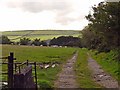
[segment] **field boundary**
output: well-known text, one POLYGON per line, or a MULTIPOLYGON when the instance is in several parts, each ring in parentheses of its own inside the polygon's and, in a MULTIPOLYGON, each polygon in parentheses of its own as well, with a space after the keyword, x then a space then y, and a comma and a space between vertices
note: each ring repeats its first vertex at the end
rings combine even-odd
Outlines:
MULTIPOLYGON (((6 57, 3 58, 3 57, 0 59, 8 59, 8 63, 3 63, 8 65, 7 72, 5 73, 1 73, 3 74, 7 74, 8 78, 6 82, 6 86, 5 87, 10 88, 19 88, 17 87, 22 88, 29 88, 27 87, 31 88, 30 87, 38 89, 37 88, 37 77, 36 66, 36 62, 32 63, 34 66, 34 68, 35 76, 32 75, 32 71, 33 69, 31 65, 30 66, 28 60, 18 65, 16 64, 18 63, 14 63, 14 60, 16 60, 16 58, 14 58, 14 53, 10 52, 10 56, 6 57), (34 83, 34 79, 35 77, 35 81, 34 83)), ((3 84, 5 83, 4 81, 3 84)), ((4 86, 2 87, 4 88, 4 86)))

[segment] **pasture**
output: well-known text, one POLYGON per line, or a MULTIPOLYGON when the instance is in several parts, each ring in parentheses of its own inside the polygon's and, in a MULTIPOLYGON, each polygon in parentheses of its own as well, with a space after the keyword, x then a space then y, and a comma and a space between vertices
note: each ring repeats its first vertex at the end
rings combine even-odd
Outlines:
POLYGON ((8 36, 9 39, 11 39, 11 41, 19 41, 20 39, 21 38, 26 37, 32 39, 30 40, 34 40, 36 38, 41 38, 39 39, 44 40, 53 39, 54 37, 65 36, 70 36, 79 37, 77 36, 81 37, 82 33, 81 35, 80 31, 70 30, 25 30, 21 31, 8 31, 2 32, 2 34, 8 36))
POLYGON ((46 62, 51 61, 49 62, 54 61, 64 62, 64 60, 66 60, 69 56, 73 55, 72 54, 75 50, 75 48, 63 48, 65 47, 61 48, 46 47, 34 46, 25 46, 19 45, 21 46, 17 45, 3 45, 2 48, 2 56, 6 56, 10 53, 8 52, 13 52, 15 53, 15 57, 16 57, 18 62, 23 62, 25 60, 33 61, 38 62, 46 62))
MULTIPOLYGON (((2 56, 8 56, 9 54, 9 52, 14 52, 15 56, 16 59, 18 59, 14 62, 23 62, 27 60, 29 60, 31 62, 56 62, 54 61, 59 62, 61 63, 60 65, 55 67, 55 68, 41 69, 39 68, 41 67, 37 66, 38 84, 41 84, 39 85, 43 84, 46 84, 51 87, 52 85, 53 87, 54 80, 58 77, 55 75, 57 75, 59 71, 60 73, 61 67, 61 65, 62 63, 66 62, 67 59, 71 57, 76 49, 77 48, 54 48, 50 47, 30 46, 25 46, 9 45, 2 45, 2 56)), ((6 68, 4 65, 2 69, 3 71, 6 70, 6 68)), ((7 77, 2 77, 3 80, 7 79, 5 78, 7 77)), ((45 85, 43 85, 41 85, 43 86, 45 85)))

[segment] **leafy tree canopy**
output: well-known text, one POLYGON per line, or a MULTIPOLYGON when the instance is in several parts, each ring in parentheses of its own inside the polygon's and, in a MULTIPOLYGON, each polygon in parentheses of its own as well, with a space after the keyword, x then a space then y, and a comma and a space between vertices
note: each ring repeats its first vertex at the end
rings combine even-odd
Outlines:
POLYGON ((20 40, 20 44, 23 45, 28 45, 31 40, 28 38, 23 38, 21 39, 20 40))
POLYGON ((90 22, 89 25, 89 29, 93 30, 94 31, 101 36, 104 40, 103 44, 104 43, 106 43, 108 47, 114 48, 120 46, 120 29, 119 31, 120 27, 120 17, 119 19, 120 15, 120 2, 102 2, 97 5, 99 6, 94 6, 92 7, 93 11, 93 13, 92 14, 88 14, 86 17, 86 19, 90 22))
POLYGON ((2 35, 0 38, 0 44, 10 44, 11 43, 10 39, 6 36, 2 35))

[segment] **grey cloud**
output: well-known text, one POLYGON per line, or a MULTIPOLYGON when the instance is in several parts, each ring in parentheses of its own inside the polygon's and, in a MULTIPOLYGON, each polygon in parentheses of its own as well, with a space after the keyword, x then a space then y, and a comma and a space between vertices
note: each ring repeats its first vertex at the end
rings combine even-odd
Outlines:
POLYGON ((76 19, 63 16, 64 17, 58 17, 56 20, 56 22, 61 24, 64 25, 68 25, 70 23, 75 21, 76 19))
POLYGON ((67 2, 67 0, 63 0, 59 1, 53 0, 49 1, 51 0, 46 0, 42 1, 44 0, 38 0, 40 1, 33 0, 35 1, 26 1, 14 2, 16 1, 12 2, 9 2, 8 5, 13 8, 20 8, 24 10, 24 11, 28 11, 34 13, 40 12, 44 10, 49 10, 64 11, 68 11, 71 7, 71 6, 70 2, 67 2))
POLYGON ((67 25, 72 22, 79 21, 81 21, 85 19, 85 14, 81 14, 77 17, 73 16, 74 17, 68 17, 66 13, 65 15, 64 12, 62 16, 61 17, 59 13, 58 17, 57 15, 56 22, 62 24, 63 25, 67 25), (59 18, 59 16, 60 16, 60 17, 59 18))
POLYGON ((34 2, 23 2, 20 7, 21 8, 25 11, 31 12, 34 13, 40 12, 46 9, 43 5, 43 4, 39 2, 40 3, 34 2), (43 9, 43 7, 44 7, 44 8, 43 9))
POLYGON ((8 3, 8 6, 14 8, 20 8, 25 11, 33 13, 38 13, 43 11, 46 10, 55 12, 57 16, 56 16, 55 20, 56 18, 56 23, 59 23, 63 25, 66 25, 70 23, 76 21, 74 20, 79 20, 78 18, 80 17, 73 17, 75 16, 71 17, 68 17, 67 15, 72 12, 74 11, 72 7, 72 5, 71 0, 58 0, 60 1, 56 0, 38 0, 40 1, 34 0, 22 0, 18 2, 17 1, 15 2, 16 1, 12 2, 12 1, 8 3))

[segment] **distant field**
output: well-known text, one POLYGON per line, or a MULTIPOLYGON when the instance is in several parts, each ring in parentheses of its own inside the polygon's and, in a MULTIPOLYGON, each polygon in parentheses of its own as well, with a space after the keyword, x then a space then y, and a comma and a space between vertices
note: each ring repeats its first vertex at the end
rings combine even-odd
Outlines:
POLYGON ((2 32, 2 34, 7 36, 13 41, 18 41, 21 39, 19 38, 27 37, 31 39, 32 40, 36 38, 40 38, 42 40, 46 40, 51 39, 55 37, 64 36, 70 36, 79 37, 77 36, 81 37, 81 35, 80 31, 74 30, 26 30, 22 31, 8 31, 2 32))

